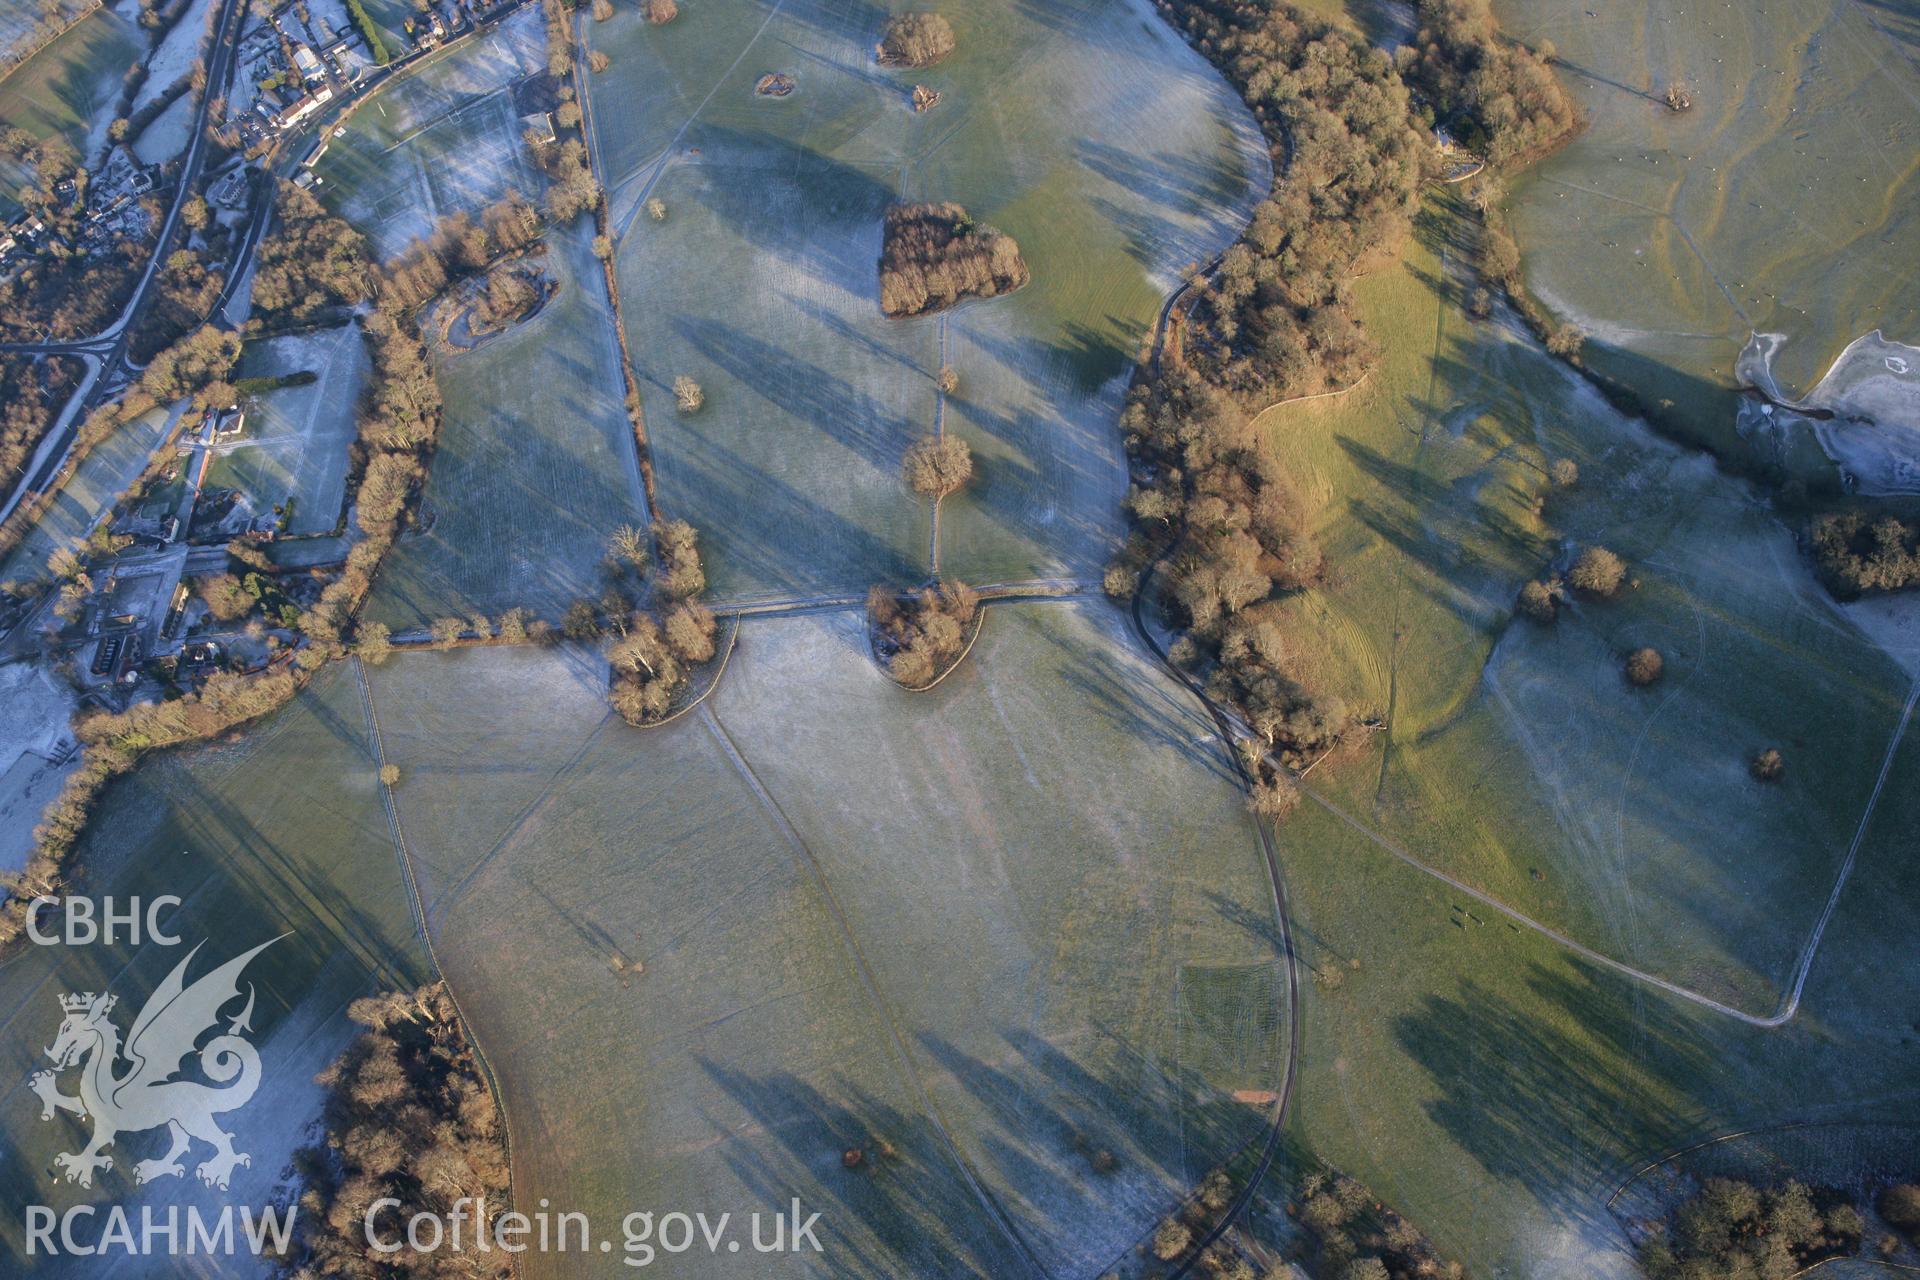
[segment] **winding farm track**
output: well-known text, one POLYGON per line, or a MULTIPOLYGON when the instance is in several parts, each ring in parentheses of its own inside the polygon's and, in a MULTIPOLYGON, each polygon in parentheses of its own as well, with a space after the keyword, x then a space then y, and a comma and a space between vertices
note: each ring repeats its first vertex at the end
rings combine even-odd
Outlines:
MULTIPOLYGON (((1253 818, 1269 883, 1286 977, 1288 1044, 1282 1078, 1268 1129, 1253 1170, 1220 1219, 1191 1247, 1182 1264, 1169 1273, 1168 1280, 1177 1280, 1192 1273, 1212 1245, 1227 1233, 1249 1207, 1280 1153, 1297 1081, 1302 1033, 1298 955, 1293 938, 1290 902, 1270 823, 1253 818)), ((1153 572, 1176 544, 1171 540, 1142 577, 1130 602, 1129 616, 1137 637, 1165 670, 1200 701, 1216 724, 1223 745, 1233 742, 1232 716, 1211 700, 1191 677, 1172 662, 1143 619, 1143 603, 1153 572)), ((1228 748, 1227 756, 1242 783, 1250 787, 1253 781, 1237 753, 1228 748)), ((1170 306, 1162 312, 1162 324, 1171 311, 1170 306)))
MULTIPOLYGON (((453 983, 447 977, 433 942, 424 902, 392 787, 383 779, 379 784, 383 808, 408 897, 409 909, 433 972, 443 986, 489 1087, 499 1119, 508 1181, 507 1194, 511 1203, 513 1170, 511 1121, 504 1090, 472 1023, 461 1006, 453 983)), ((361 660, 356 656, 350 659, 367 726, 368 745, 377 769, 384 769, 387 761, 372 694, 361 660)))
MULTIPOLYGON (((1796 1017, 1814 961, 1843 894, 1920 698, 1920 680, 1915 680, 1888 743, 1876 781, 1821 912, 1800 951, 1777 1010, 1765 1016, 1745 1011, 1593 949, 1430 864, 1352 815, 1318 790, 1301 788, 1314 803, 1400 861, 1587 961, 1717 1014, 1763 1029, 1779 1028, 1796 1017)), ((1046 1270, 958 1146, 912 1059, 899 1024, 821 867, 710 706, 702 704, 696 713, 802 862, 810 866, 876 1010, 887 1023, 893 1053, 962 1176, 1000 1232, 1036 1276, 1046 1270)), ((1271 1117, 1249 1173, 1233 1201, 1169 1276, 1191 1275, 1207 1248, 1231 1231, 1251 1203, 1280 1154, 1297 1087, 1303 1033, 1299 966, 1285 876, 1271 825, 1255 822, 1286 974, 1286 1053, 1271 1117)), ((615 237, 624 233, 707 100, 702 101, 661 154, 611 185, 601 155, 587 67, 588 25, 576 17, 576 77, 592 165, 609 195, 640 185, 625 218, 616 219, 610 203, 606 214, 615 237)), ((1144 616, 1147 591, 1171 544, 1142 576, 1128 610, 1135 635, 1168 673, 1199 700, 1227 744, 1249 732, 1236 713, 1212 701, 1193 677, 1173 664, 1144 616)), ((838 612, 862 607, 859 594, 822 594, 712 602, 716 611, 747 618, 838 612)), ((979 592, 987 603, 1090 599, 1101 595, 1098 583, 1046 578, 984 585, 979 592)), ((1197 281, 1217 269, 1218 256, 1168 296, 1157 317, 1147 367, 1158 374, 1170 336, 1197 281)), ((382 789, 421 935, 431 956, 433 944, 390 790, 382 789)), ((378 759, 379 734, 363 672, 355 666, 378 759)), ((939 507, 934 505, 928 560, 937 577, 939 561, 939 507)), ((1253 781, 1236 754, 1228 758, 1244 785, 1253 781)), ((936 401, 935 434, 940 432, 944 405, 936 401)))

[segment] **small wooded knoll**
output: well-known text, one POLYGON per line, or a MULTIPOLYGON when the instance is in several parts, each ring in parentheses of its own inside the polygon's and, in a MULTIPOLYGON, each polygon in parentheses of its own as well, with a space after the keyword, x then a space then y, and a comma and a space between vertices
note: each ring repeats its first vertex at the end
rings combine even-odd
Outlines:
POLYGON ((1031 278, 1016 241, 989 225, 974 222, 961 205, 949 203, 899 205, 887 211, 879 270, 881 308, 888 317, 899 318, 936 312, 971 297, 994 297, 1023 287, 1031 278))

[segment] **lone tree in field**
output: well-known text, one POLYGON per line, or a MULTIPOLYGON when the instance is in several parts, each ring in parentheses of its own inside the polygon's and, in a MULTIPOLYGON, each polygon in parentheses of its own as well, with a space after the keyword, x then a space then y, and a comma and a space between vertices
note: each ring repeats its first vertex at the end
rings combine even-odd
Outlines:
POLYGON ((609 562, 619 568, 629 567, 644 574, 650 558, 647 536, 645 532, 628 523, 617 527, 609 539, 607 557, 609 562))
POLYGON ((943 497, 961 488, 972 476, 973 468, 970 448, 963 439, 950 435, 925 437, 912 446, 905 455, 904 470, 908 485, 919 495, 935 498, 943 497))
POLYGON ((1555 461, 1550 468, 1550 475, 1555 487, 1568 488, 1575 486, 1578 482, 1580 474, 1578 465, 1573 459, 1563 458, 1555 461))
POLYGON ((385 661, 392 651, 389 627, 384 624, 370 621, 359 624, 356 635, 356 651, 364 661, 377 665, 385 661))
POLYGON ((1536 580, 1527 582, 1519 594, 1518 605, 1520 611, 1535 622, 1546 624, 1556 620, 1558 605, 1556 594, 1548 583, 1536 580))
POLYGON ((1577 589, 1596 596, 1607 597, 1616 593, 1625 580, 1626 566, 1619 556, 1603 546, 1593 546, 1583 551, 1568 574, 1568 580, 1577 589))
POLYGON ((1769 748, 1760 752, 1751 762, 1750 771, 1755 779, 1764 782, 1776 782, 1784 776, 1784 759, 1782 753, 1776 748, 1769 748))
POLYGON ((684 413, 696 412, 704 405, 704 392, 700 384, 690 376, 680 375, 674 379, 673 388, 679 410, 684 413))
POLYGON ((1881 1214, 1889 1224, 1904 1232, 1913 1238, 1920 1239, 1920 1187, 1910 1183, 1901 1183, 1890 1188, 1881 1195, 1878 1206, 1881 1214))
POLYGON ((674 0, 646 0, 645 7, 646 20, 652 25, 664 25, 674 20, 680 13, 674 0))
POLYGON ((954 395, 959 387, 959 377, 956 369, 950 365, 943 365, 936 376, 936 384, 940 392, 946 395, 954 395))
POLYGON ((909 13, 895 16, 888 21, 877 50, 878 60, 885 65, 920 68, 933 65, 951 54, 956 46, 956 39, 950 24, 942 15, 930 13, 909 13))
POLYGON ((1664 670, 1664 660, 1658 651, 1650 647, 1642 647, 1633 651, 1628 657, 1625 664, 1625 674, 1630 683, 1637 687, 1646 687, 1660 680, 1664 670))
POLYGON ((883 313, 895 319, 938 311, 971 297, 991 297, 1017 290, 1032 279, 1015 240, 989 225, 976 223, 962 206, 950 202, 893 206, 885 215, 879 274, 880 300, 883 313))

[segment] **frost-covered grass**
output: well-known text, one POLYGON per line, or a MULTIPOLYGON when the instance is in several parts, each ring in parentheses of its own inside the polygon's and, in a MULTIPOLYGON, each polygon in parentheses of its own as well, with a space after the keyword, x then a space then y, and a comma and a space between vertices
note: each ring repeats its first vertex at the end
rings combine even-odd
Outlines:
POLYGON ((193 0, 168 29, 147 61, 148 75, 132 105, 135 112, 147 106, 192 70, 208 37, 209 7, 213 0, 193 0))
POLYGON ((631 343, 644 380, 663 507, 713 532, 712 577, 723 595, 855 590, 878 578, 917 580, 928 573, 929 512, 898 481, 901 453, 936 423, 933 378, 945 356, 961 377, 944 424, 974 447, 977 481, 943 509, 942 571, 978 581, 1097 572, 1117 540, 1125 477, 1115 428, 1123 371, 1182 269, 1228 243, 1266 182, 1265 159, 1250 121, 1222 83, 1145 9, 1122 3, 989 7, 954 16, 960 51, 938 67, 911 76, 873 66, 878 10, 810 3, 691 8, 669 27, 649 28, 627 9, 589 33, 614 62, 592 82, 600 143, 622 237, 619 264, 631 343), (1035 280, 1011 298, 972 302, 941 318, 886 322, 875 299, 880 213, 894 199, 954 200, 1018 240, 1035 280), (708 405, 695 417, 675 415, 664 390, 683 372, 703 382, 708 405), (750 86, 769 69, 793 74, 798 88, 785 100, 756 98, 750 86), (941 91, 940 104, 919 116, 904 101, 916 81, 941 91), (639 207, 648 195, 663 200, 669 216, 656 224, 639 207))
MULTIPOLYGON (((137 27, 104 7, 94 11, 0 80, 0 128, 22 128, 37 139, 61 133, 79 149, 95 125, 104 130, 104 114, 111 109, 123 76, 143 52, 137 27)), ((10 200, 19 182, 17 173, 0 174, 0 189, 10 200)))
MULTIPOLYGON (((1300 659, 1315 680, 1389 720, 1363 761, 1332 770, 1322 784, 1340 806, 1425 859, 1605 952, 1761 1014, 1769 1013, 1862 813, 1907 692, 1906 675, 1832 606, 1755 490, 1618 414, 1504 321, 1470 322, 1455 308, 1446 267, 1420 245, 1408 265, 1365 282, 1362 293, 1389 353, 1365 388, 1344 399, 1286 407, 1267 416, 1269 435, 1294 467, 1337 571, 1333 585, 1298 601, 1300 659), (1518 589, 1597 542, 1626 558, 1634 584, 1612 601, 1576 600, 1545 628, 1512 613, 1518 589), (1646 644, 1664 653, 1666 677, 1650 690, 1631 689, 1620 675, 1625 653, 1646 644), (1771 745, 1791 761, 1784 783, 1764 787, 1746 774, 1753 755, 1771 745), (1579 464, 1579 484, 1556 491, 1544 471, 1561 457, 1579 464)), ((1439 241, 1451 225, 1436 214, 1427 237, 1439 241)))
POLYGON ((133 152, 142 164, 165 163, 182 153, 190 142, 195 105, 191 95, 181 95, 143 130, 133 144, 133 152))
POLYGON ((290 501, 294 504, 286 532, 296 535, 326 533, 339 523, 345 502, 349 452, 356 433, 355 410, 367 370, 366 348, 356 325, 319 333, 270 339, 248 348, 239 370, 240 377, 262 377, 310 370, 319 376, 312 383, 273 390, 252 399, 243 438, 215 456, 209 467, 207 486, 238 488, 247 495, 257 516, 267 514, 290 501))
MULTIPOLYGON (((594 1212, 697 1200, 738 1215, 801 1201, 821 1211, 834 1275, 1016 1274, 1028 1269, 967 1184, 928 1112, 929 1099, 968 1168, 1051 1275, 1098 1275, 1221 1156, 1261 1133, 1267 1113, 1228 1095, 1278 1087, 1285 1013, 1265 870, 1209 719, 1130 644, 1122 616, 1107 605, 996 606, 967 665, 930 695, 904 694, 871 664, 858 613, 748 622, 725 680, 706 709, 662 729, 635 732, 607 714, 602 661, 571 649, 406 655, 370 672, 389 759, 402 769, 399 815, 420 867, 437 949, 505 1080, 524 1192, 594 1212), (875 1164, 848 1172, 840 1156, 858 1145, 875 1164)), ((725 1275, 729 1261, 688 1258, 691 1274, 725 1275)))
POLYGON ((1897 1060, 1909 1015, 1880 968, 1913 926, 1914 894, 1900 880, 1920 748, 1904 738, 1794 1024, 1764 1032, 1594 966, 1398 859, 1388 844, 1613 957, 1762 1016, 1773 1013, 1867 807, 1908 687, 1908 674, 1818 591, 1787 534, 1749 486, 1614 413, 1504 320, 1472 323, 1461 312, 1450 266, 1459 228, 1431 220, 1405 262, 1358 285, 1365 319, 1387 353, 1363 389, 1343 398, 1275 409, 1263 425, 1291 469, 1337 570, 1331 584, 1296 601, 1295 654, 1307 679, 1388 720, 1359 757, 1315 770, 1310 800, 1281 827, 1282 855, 1312 973, 1297 1137, 1317 1155, 1364 1178, 1477 1273, 1564 1279, 1621 1275, 1621 1236, 1599 1202, 1637 1163, 1714 1130, 1835 1114, 1912 1120, 1916 1101, 1897 1060), (1548 629, 1509 614, 1519 584, 1591 541, 1619 551, 1637 583, 1612 602, 1580 601, 1548 629), (1628 688, 1619 670, 1624 651, 1648 643, 1666 654, 1666 679, 1648 691, 1628 688), (1788 776, 1771 788, 1751 780, 1746 764, 1768 744, 1786 753, 1788 776), (1562 457, 1581 467, 1574 489, 1551 490, 1544 467, 1562 457))
POLYGON ((1621 1226, 1604 1208, 1605 1197, 1644 1163, 1713 1134, 1816 1120, 1911 1126, 1920 1116, 1909 1067, 1914 889, 1896 838, 1916 820, 1913 749, 1910 745, 1875 823, 1883 835, 1844 896, 1810 978, 1798 1020, 1773 1032, 1743 1025, 1577 960, 1546 939, 1516 930, 1427 877, 1377 852, 1364 837, 1310 803, 1289 821, 1281 836, 1304 962, 1318 976, 1309 989, 1295 1132, 1318 1156, 1368 1182, 1476 1274, 1507 1274, 1537 1280, 1630 1280, 1621 1226), (1463 904, 1486 919, 1484 925, 1455 909, 1463 904))
MULTIPOLYGON (((73 1204, 86 1196, 111 1197, 139 1221, 140 1206, 197 1205, 207 1213, 212 1194, 194 1180, 192 1168, 207 1152, 197 1146, 185 1177, 132 1186, 133 1163, 165 1151, 165 1132, 122 1133, 112 1150, 116 1164, 88 1193, 50 1179, 52 1155, 80 1149, 92 1127, 66 1116, 45 1123, 26 1082, 30 1072, 51 1066, 42 1052, 60 1023, 60 995, 108 990, 120 998, 113 1016, 124 1033, 152 990, 196 943, 195 975, 283 932, 290 933, 255 960, 244 976, 255 992, 251 1039, 261 1051, 263 1083, 249 1105, 220 1117, 252 1164, 238 1171, 222 1202, 260 1206, 275 1203, 289 1157, 305 1141, 322 1099, 313 1077, 351 1036, 345 1005, 379 986, 413 985, 426 977, 382 810, 352 669, 338 664, 319 675, 297 703, 236 743, 155 758, 108 792, 79 852, 89 897, 175 895, 185 900, 166 921, 185 945, 27 946, 0 969, 6 1014, 0 1037, 6 1087, 0 1106, 0 1191, 12 1204, 73 1204)), ((97 1257, 32 1260, 31 1275, 82 1277, 97 1273, 97 1257)), ((0 1222, 0 1251, 15 1274, 27 1274, 21 1218, 0 1222)), ((255 1274, 236 1259, 224 1259, 220 1274, 255 1274)))
POLYGON ((320 192, 334 210, 371 238, 378 255, 389 258, 429 231, 440 218, 459 212, 473 212, 513 190, 537 199, 544 183, 527 151, 512 86, 522 78, 545 67, 544 40, 538 8, 521 9, 490 33, 432 58, 357 107, 313 170, 321 180, 320 192))
POLYGON ((109 511, 113 502, 141 476, 155 449, 171 431, 179 418, 175 409, 156 409, 124 426, 88 453, 63 485, 45 513, 0 566, 0 579, 28 580, 46 574, 49 558, 56 550, 75 547, 109 511))
POLYGON ((395 629, 425 625, 435 617, 524 606, 556 620, 573 599, 600 594, 599 568, 611 533, 622 524, 644 524, 636 453, 622 401, 623 387, 598 264, 591 254, 592 223, 586 219, 551 234, 546 266, 559 282, 559 292, 534 318, 470 352, 434 356, 445 403, 444 418, 423 502, 432 525, 423 533, 404 534, 382 564, 369 609, 395 629))
POLYGON ((1556 44, 1563 74, 1592 126, 1521 184, 1513 208, 1531 283, 1552 308, 1595 334, 1590 355, 1600 368, 1637 383, 1650 402, 1668 398, 1680 407, 1674 419, 1706 441, 1732 448, 1732 363, 1751 330, 1787 334, 1779 376, 1788 388, 1807 389, 1847 343, 1876 327, 1896 341, 1920 341, 1920 302, 1900 264, 1920 253, 1920 117, 1920 67, 1913 59, 1914 23, 1895 6, 1814 0, 1777 5, 1611 3, 1603 7, 1580 0, 1513 0, 1500 6, 1503 23, 1514 37, 1556 44), (1693 109, 1675 114, 1660 99, 1673 81, 1692 88, 1693 109))

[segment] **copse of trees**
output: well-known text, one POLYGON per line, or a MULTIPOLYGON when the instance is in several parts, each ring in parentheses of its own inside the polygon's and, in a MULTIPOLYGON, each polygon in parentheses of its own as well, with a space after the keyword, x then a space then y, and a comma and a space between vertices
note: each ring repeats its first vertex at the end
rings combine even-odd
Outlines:
POLYGON ((704 593, 706 578, 698 545, 698 533, 691 524, 683 520, 667 520, 656 526, 656 539, 661 565, 660 590, 675 601, 692 599, 704 593))
POLYGON ((1878 1209, 1883 1218, 1912 1242, 1920 1243, 1920 1186, 1912 1183, 1900 1183, 1887 1188, 1878 1198, 1878 1209))
POLYGON ((476 332, 488 332, 508 327, 529 316, 546 300, 549 290, 547 280, 538 268, 516 263, 503 263, 495 266, 488 272, 484 287, 473 302, 472 325, 476 332))
POLYGON ((452 282, 486 269, 498 257, 527 248, 538 240, 544 228, 540 211, 517 191, 511 191, 473 216, 461 212, 442 219, 427 237, 416 240, 383 270, 380 285, 381 297, 395 307, 414 309, 442 293, 452 282))
POLYGON ((886 24, 876 52, 879 61, 885 65, 921 68, 931 66, 949 56, 956 48, 956 39, 948 19, 936 13, 919 12, 894 15, 886 24))
POLYGON ((616 634, 606 653, 615 676, 609 697, 616 712, 631 725, 656 724, 670 713, 676 696, 686 684, 693 668, 711 659, 716 651, 716 621, 711 612, 697 602, 687 601, 668 607, 661 616, 641 610, 615 622, 616 634))
POLYGON ((1466 1273, 1459 1263, 1442 1260, 1432 1243, 1414 1223, 1381 1202, 1363 1183, 1328 1168, 1319 1168, 1302 1175, 1294 1199, 1293 1217, 1304 1227, 1317 1264, 1312 1274, 1351 1280, 1411 1280, 1440 1277, 1456 1280, 1466 1273))
POLYGON ((277 188, 277 229, 263 240, 257 253, 252 296, 254 308, 267 320, 288 324, 306 324, 337 307, 359 303, 369 296, 373 270, 364 238, 341 219, 333 217, 311 192, 285 181, 277 188))
POLYGON ((1416 38, 1398 51, 1397 60, 1402 76, 1425 96, 1437 117, 1465 145, 1498 167, 1548 147, 1570 133, 1578 123, 1577 108, 1550 68, 1551 46, 1537 51, 1501 36, 1487 0, 1419 0, 1416 38))
POLYGON ((596 206, 601 198, 601 190, 593 175, 583 141, 577 137, 569 137, 560 142, 540 145, 536 151, 536 160, 551 181, 546 199, 546 214, 555 224, 565 225, 596 206))
POLYGON ((0 353, 0 474, 13 484, 73 389, 73 370, 63 359, 39 359, 27 354, 0 353))
POLYGON ((1216 385, 1265 402, 1351 383, 1374 357, 1351 306, 1347 281, 1366 254, 1395 249, 1409 232, 1428 145, 1412 123, 1407 92, 1388 57, 1355 35, 1280 5, 1244 0, 1194 0, 1162 11, 1236 86, 1260 122, 1274 152, 1275 183, 1239 242, 1229 249, 1213 279, 1199 288, 1183 350, 1216 385))
POLYGON ((940 678, 962 657, 979 622, 979 597, 971 588, 959 582, 941 582, 916 592, 903 593, 876 585, 870 590, 867 603, 869 631, 875 654, 896 683, 910 689, 924 689, 940 678))
POLYGON ((1134 388, 1121 421, 1136 478, 1127 501, 1137 529, 1128 554, 1109 576, 1108 589, 1127 589, 1155 545, 1165 547, 1158 586, 1183 635, 1172 651, 1176 661, 1205 670, 1210 695, 1239 708, 1272 753, 1293 765, 1334 745, 1351 721, 1340 701, 1321 697, 1295 676, 1278 597, 1321 579, 1324 559, 1301 519, 1299 505, 1278 461, 1262 444, 1236 400, 1185 365, 1134 388))
POLYGON ((1920 583, 1920 524, 1909 524, 1889 514, 1871 522, 1863 512, 1852 511, 1820 515, 1813 522, 1811 534, 1814 557, 1819 576, 1833 595, 1848 601, 1865 594, 1901 590, 1920 583))
POLYGON ((412 992, 388 992, 352 1002, 348 1015, 366 1030, 316 1079, 327 1091, 321 1144, 299 1151, 294 1164, 302 1185, 294 1250, 280 1268, 292 1280, 383 1275, 471 1280, 503 1280, 513 1274, 510 1256, 467 1248, 415 1251, 407 1242, 406 1221, 422 1212, 447 1220, 462 1197, 485 1204, 490 1220, 472 1226, 490 1234, 494 1216, 510 1209, 510 1173, 498 1106, 444 984, 436 983, 412 992), (387 1197, 401 1206, 375 1217, 372 1234, 364 1224, 371 1205, 387 1197), (375 1244, 398 1240, 400 1252, 380 1253, 375 1244))
MULTIPOLYGON (((697 667, 715 657, 717 624, 713 614, 697 600, 707 586, 695 528, 683 520, 660 521, 652 533, 659 568, 651 608, 630 609, 616 581, 598 609, 584 600, 569 609, 564 629, 571 638, 584 639, 603 634, 599 614, 605 611, 612 639, 606 652, 613 676, 608 700, 626 722, 640 726, 658 723, 668 715, 697 667)), ((615 577, 630 569, 644 573, 648 567, 644 534, 624 526, 610 538, 608 561, 615 577)))
POLYGON ((1697 1277, 1790 1277, 1829 1258, 1850 1255, 1858 1249, 1865 1226, 1861 1213, 1845 1197, 1833 1192, 1814 1192, 1794 1180, 1765 1191, 1746 1182, 1727 1178, 1708 1178, 1697 1195, 1681 1203, 1640 1247, 1640 1260, 1650 1280, 1693 1280, 1697 1277))
POLYGON ((883 313, 896 319, 939 311, 968 298, 997 296, 1023 287, 1032 278, 1015 240, 990 226, 975 222, 961 205, 952 202, 896 205, 885 214, 879 273, 880 302, 883 313))
POLYGON ((131 336, 130 349, 135 360, 144 362, 170 343, 199 326, 210 314, 224 283, 224 274, 216 269, 209 269, 197 252, 189 248, 182 248, 171 253, 156 274, 150 302, 131 336))

